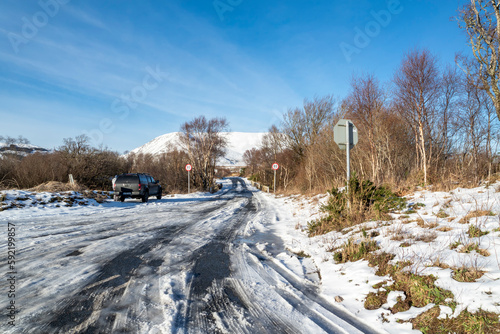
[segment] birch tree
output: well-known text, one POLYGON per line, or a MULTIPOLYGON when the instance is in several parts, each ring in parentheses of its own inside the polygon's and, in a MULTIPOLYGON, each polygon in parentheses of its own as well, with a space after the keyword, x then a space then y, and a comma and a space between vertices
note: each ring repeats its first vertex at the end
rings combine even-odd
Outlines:
POLYGON ((500 120, 500 42, 500 0, 470 0, 470 2, 461 9, 458 16, 459 26, 467 32, 468 42, 472 50, 475 66, 469 67, 466 70, 479 78, 480 89, 485 90, 495 107, 497 116, 500 120))
POLYGON ((435 107, 438 103, 440 92, 440 77, 436 59, 429 51, 425 49, 421 51, 415 50, 406 54, 402 62, 393 79, 395 85, 394 94, 394 100, 397 112, 408 122, 414 132, 418 166, 423 171, 424 177, 424 184, 427 184, 428 170, 429 160, 431 156, 427 151, 427 144, 432 145, 431 137, 432 127, 435 126, 435 107))
POLYGON ((353 119, 362 132, 366 135, 366 144, 368 148, 371 168, 371 178, 376 182, 380 182, 379 173, 381 166, 379 155, 379 132, 380 125, 379 123, 383 121, 382 114, 384 110, 385 96, 383 91, 377 79, 372 74, 360 77, 353 77, 351 84, 351 92, 346 101, 347 108, 353 119))

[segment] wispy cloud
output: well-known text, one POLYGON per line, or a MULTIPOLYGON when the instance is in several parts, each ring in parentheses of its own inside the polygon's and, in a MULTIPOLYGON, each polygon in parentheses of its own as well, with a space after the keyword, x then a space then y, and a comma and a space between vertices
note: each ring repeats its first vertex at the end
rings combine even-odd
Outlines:
POLYGON ((108 26, 104 22, 98 18, 96 13, 90 13, 89 9, 84 10, 78 7, 72 6, 67 6, 64 10, 74 18, 87 25, 96 28, 109 32, 108 26))

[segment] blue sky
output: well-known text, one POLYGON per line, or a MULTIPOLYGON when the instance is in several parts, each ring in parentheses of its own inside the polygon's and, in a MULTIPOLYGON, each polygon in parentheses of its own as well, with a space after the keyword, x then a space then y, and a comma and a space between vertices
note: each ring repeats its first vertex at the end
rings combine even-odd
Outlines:
POLYGON ((33 144, 49 148, 61 146, 63 138, 74 137, 83 133, 90 136, 94 146, 103 145, 120 152, 133 149, 164 133, 178 131, 181 124, 200 115, 227 118, 232 131, 263 132, 280 121, 280 115, 289 108, 301 105, 304 98, 332 94, 340 99, 347 95, 352 74, 373 73, 384 83, 389 83, 405 52, 415 48, 427 48, 438 57, 443 65, 453 63, 456 51, 468 51, 465 35, 452 19, 463 0, 377 0, 373 1, 219 0, 107 1, 85 0, 2 0, 0 4, 0 135, 25 136, 33 144))

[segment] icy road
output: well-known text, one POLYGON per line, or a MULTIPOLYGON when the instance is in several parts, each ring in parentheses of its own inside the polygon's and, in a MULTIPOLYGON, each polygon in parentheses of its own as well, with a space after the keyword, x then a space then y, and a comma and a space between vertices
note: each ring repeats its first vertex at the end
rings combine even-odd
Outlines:
MULTIPOLYGON (((16 225, 16 257, 15 326, 9 325, 7 292, 10 283, 2 278, 0 303, 2 311, 0 332, 5 333, 327 333, 376 333, 376 330, 321 295, 321 278, 313 263, 303 260, 301 270, 293 270, 278 260, 277 255, 286 252, 283 243, 272 227, 285 217, 272 198, 251 188, 241 178, 225 179, 223 190, 213 195, 203 194, 155 200, 145 203, 130 201, 123 203, 108 202, 96 207, 14 209, 2 217, 2 229, 9 223, 16 225)), ((7 273, 7 241, 4 237, 0 242, 1 259, 0 272, 7 273)))

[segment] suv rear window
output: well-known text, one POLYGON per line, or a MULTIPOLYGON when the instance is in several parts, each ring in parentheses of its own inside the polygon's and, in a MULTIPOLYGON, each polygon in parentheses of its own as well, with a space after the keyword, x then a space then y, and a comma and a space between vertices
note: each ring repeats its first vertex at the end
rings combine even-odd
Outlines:
POLYGON ((136 183, 138 182, 138 178, 137 175, 122 175, 124 176, 119 176, 116 181, 116 182, 125 183, 136 183))

